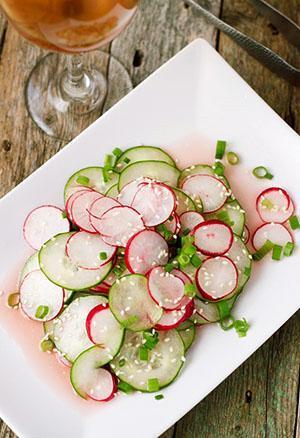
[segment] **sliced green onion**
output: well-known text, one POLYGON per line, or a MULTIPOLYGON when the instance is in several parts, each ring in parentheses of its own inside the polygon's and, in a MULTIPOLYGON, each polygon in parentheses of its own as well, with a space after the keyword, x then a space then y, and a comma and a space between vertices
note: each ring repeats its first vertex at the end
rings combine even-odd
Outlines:
POLYGON ((215 163, 214 167, 213 165, 214 173, 219 176, 223 176, 224 174, 225 169, 224 165, 220 162, 215 162, 215 163))
POLYGON ((106 184, 109 180, 110 179, 106 168, 104 167, 102 170, 103 180, 106 184))
POLYGON ((235 321, 233 317, 230 315, 227 316, 220 320, 220 324, 221 328, 225 331, 231 330, 234 326, 235 321))
POLYGON ((187 244, 182 247, 182 253, 187 255, 189 256, 193 256, 197 251, 196 247, 194 245, 190 244, 187 244))
POLYGON ((194 236, 190 236, 189 235, 185 236, 182 236, 181 240, 182 244, 182 246, 186 244, 193 244, 195 239, 194 236))
POLYGON ((7 305, 12 308, 16 307, 18 306, 20 301, 20 297, 19 293, 16 292, 9 295, 7 299, 7 305))
POLYGON ((233 324, 234 327, 236 331, 240 338, 241 337, 245 337, 250 326, 249 325, 245 318, 241 319, 243 320, 235 320, 233 324))
POLYGON ((245 276, 250 277, 251 273, 251 268, 249 267, 245 267, 244 270, 244 272, 243 272, 245 276))
POLYGON ((164 267, 165 271, 169 273, 175 268, 174 264, 169 262, 170 263, 167 263, 164 267))
POLYGON ((159 341, 157 332, 152 333, 148 332, 143 332, 143 338, 145 342, 144 341, 143 345, 146 349, 151 350, 156 346, 159 341))
POLYGON ((148 391, 153 392, 158 391, 160 388, 159 384, 159 380, 156 378, 150 378, 152 379, 148 379, 147 385, 148 387, 148 391))
POLYGON ((221 321, 225 319, 226 318, 231 317, 231 314, 232 304, 229 303, 228 300, 223 300, 216 303, 219 315, 221 321))
POLYGON ((233 226, 234 224, 233 220, 232 222, 227 211, 226 210, 222 210, 224 211, 220 211, 217 215, 217 218, 221 221, 228 225, 229 226, 233 226))
POLYGON ((62 212, 62 216, 64 219, 67 218, 67 214, 65 210, 63 211, 62 212))
POLYGON ((224 155, 226 147, 226 141, 222 140, 218 140, 216 145, 216 149, 215 158, 218 159, 222 159, 224 155))
POLYGON ((81 175, 79 175, 76 180, 76 181, 79 185, 88 186, 90 182, 90 179, 88 177, 81 175))
POLYGON ((261 205, 265 207, 270 210, 274 207, 274 205, 270 200, 265 198, 265 199, 262 200, 261 205))
POLYGON ((134 392, 135 390, 132 386, 125 382, 121 381, 118 384, 118 389, 123 392, 127 394, 134 392))
POLYGON ((196 268, 200 267, 202 263, 202 260, 200 258, 197 254, 194 254, 191 259, 191 261, 190 259, 192 265, 196 268))
POLYGON ((191 230, 187 228, 184 230, 183 231, 183 236, 187 236, 190 232, 191 230))
POLYGON ((106 154, 104 158, 104 167, 108 169, 111 168, 112 168, 113 164, 113 156, 109 154, 106 154))
POLYGON ((124 366, 126 362, 124 358, 123 358, 119 360, 119 367, 124 367, 124 366))
POLYGON ((122 151, 120 148, 116 147, 112 152, 115 157, 118 158, 122 155, 123 152, 122 151))
POLYGON ((284 255, 288 257, 292 255, 293 251, 295 246, 293 242, 287 242, 287 244, 285 246, 283 251, 284 255))
POLYGON ((131 160, 127 157, 125 157, 123 161, 127 164, 129 164, 131 160))
POLYGON ((145 347, 143 346, 139 348, 139 359, 142 361, 148 361, 148 349, 145 347))
POLYGON ((157 394, 159 395, 155 395, 155 399, 158 400, 160 400, 164 399, 164 398, 163 394, 157 394))
POLYGON ((296 215, 293 216, 289 218, 289 223, 292 230, 295 230, 300 228, 300 224, 299 219, 296 215))
POLYGON ((240 160, 238 155, 236 153, 232 152, 228 152, 226 155, 227 162, 231 165, 236 165, 238 164, 240 160))
POLYGON ((259 261, 273 249, 274 244, 269 240, 267 240, 261 248, 253 254, 252 255, 253 260, 255 261, 259 261))
POLYGON ((181 266, 184 267, 188 265, 190 261, 190 257, 188 255, 184 254, 181 253, 178 257, 178 261, 181 266))
POLYGON ((195 285, 191 283, 187 283, 187 285, 186 283, 184 287, 185 295, 186 295, 191 298, 194 298, 196 294, 196 292, 197 290, 195 285))
POLYGON ((105 252, 100 252, 99 255, 100 260, 106 260, 107 258, 107 253, 105 252))
POLYGON ((255 168, 254 168, 252 172, 255 177, 261 179, 272 179, 273 177, 274 176, 270 173, 269 172, 267 168, 263 166, 259 166, 255 168))
POLYGON ((40 347, 42 351, 43 352, 48 352, 52 351, 55 347, 55 344, 49 339, 45 339, 40 342, 40 347))
POLYGON ((133 315, 131 316, 122 322, 122 324, 125 328, 133 324, 139 320, 139 318, 135 315, 133 315))
POLYGON ((45 318, 48 314, 49 312, 49 308, 48 306, 40 305, 37 309, 35 315, 36 318, 41 319, 45 318))
POLYGON ((272 259, 278 261, 281 259, 281 256, 283 248, 282 246, 278 245, 275 244, 273 247, 272 255, 272 259))

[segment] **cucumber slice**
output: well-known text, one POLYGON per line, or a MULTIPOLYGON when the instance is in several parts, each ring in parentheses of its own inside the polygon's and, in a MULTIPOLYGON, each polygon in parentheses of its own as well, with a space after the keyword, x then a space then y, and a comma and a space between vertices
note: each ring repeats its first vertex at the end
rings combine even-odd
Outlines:
POLYGON ((223 221, 227 223, 232 229, 232 230, 236 235, 241 236, 243 233, 245 222, 245 212, 237 200, 234 200, 225 204, 222 208, 215 212, 206 216, 207 219, 218 219, 223 221), (228 222, 223 219, 227 217, 228 218, 228 222))
MULTIPOLYGON (((189 321, 190 322, 189 326, 185 328, 181 328, 181 326, 178 327, 177 330, 183 342, 185 351, 186 353, 191 346, 194 341, 196 333, 196 330, 194 324, 189 321)), ((182 325, 186 323, 184 321, 184 323, 182 325)))
POLYGON ((114 198, 116 199, 119 193, 118 188, 118 184, 115 184, 109 188, 105 194, 105 196, 112 197, 110 198, 114 198))
POLYGON ((178 184, 181 186, 185 178, 189 176, 197 174, 201 175, 202 174, 214 176, 221 180, 225 185, 228 189, 230 186, 228 179, 224 176, 220 176, 216 174, 212 166, 204 164, 199 164, 197 165, 193 165, 183 170, 182 171, 180 175, 178 184))
POLYGON ((180 189, 172 187, 172 189, 174 192, 176 199, 176 209, 175 211, 179 217, 182 213, 189 211, 196 211, 197 209, 195 204, 193 200, 184 192, 180 189))
POLYGON ((31 271, 39 270, 40 268, 38 258, 38 254, 39 252, 37 251, 28 258, 25 263, 21 271, 19 279, 19 285, 20 285, 28 273, 33 272, 31 271))
POLYGON ((136 162, 145 161, 163 161, 175 167, 176 167, 175 161, 164 151, 161 148, 152 146, 136 146, 130 148, 123 152, 123 153, 118 159, 116 163, 116 167, 118 170, 122 170, 129 165, 136 162))
POLYGON ((196 312, 192 315, 191 319, 194 323, 195 324, 199 324, 199 325, 203 324, 212 323, 219 321, 219 314, 217 306, 215 303, 207 302, 205 302, 196 297, 195 296, 194 303, 196 312))
POLYGON ((118 185, 119 192, 124 186, 130 182, 142 177, 147 177, 167 184, 173 186, 177 186, 177 183, 180 172, 177 168, 169 164, 162 161, 140 161, 129 165, 121 172, 118 185))
POLYGON ((90 288, 101 282, 109 272, 112 266, 111 262, 104 265, 98 269, 94 270, 81 269, 74 265, 66 254, 66 244, 68 240, 73 233, 65 233, 55 236, 43 245, 39 253, 39 260, 40 268, 50 281, 66 289, 77 291, 80 290, 90 288))
POLYGON ((94 346, 83 352, 79 355, 73 364, 71 369, 70 376, 71 383, 77 394, 86 399, 91 398, 96 401, 108 401, 113 395, 116 388, 115 379, 108 370, 101 368, 101 367, 109 362, 109 356, 105 350, 98 346, 94 346))
MULTIPOLYGON (((90 340, 87 334, 86 327, 86 320, 89 313, 93 308, 100 304, 106 304, 108 299, 100 295, 90 296, 80 297, 75 299, 62 313, 54 322, 53 335, 53 339, 57 349, 61 352, 61 354, 71 362, 73 362, 79 354, 94 345, 90 340)), ((105 353, 109 361, 112 356, 106 349, 105 353)))
POLYGON ((103 194, 112 186, 118 182, 118 173, 111 171, 108 172, 108 181, 105 181, 103 174, 103 167, 88 167, 80 170, 74 173, 68 180, 65 186, 64 195, 65 203, 69 196, 78 190, 78 185, 82 190, 82 181, 80 181, 80 177, 84 177, 88 179, 85 185, 85 186, 93 189, 103 194))
POLYGON ((119 379, 129 384, 136 389, 145 392, 151 392, 148 388, 148 381, 151 379, 157 379, 159 384, 159 388, 163 388, 172 382, 178 374, 184 362, 184 344, 177 330, 171 330, 164 332, 159 332, 158 337, 159 341, 153 349, 148 351, 148 361, 140 360, 139 354, 141 345, 143 345, 143 333, 135 333, 130 331, 126 331, 124 343, 119 353, 111 363, 111 367, 119 379), (124 366, 120 366, 120 359, 123 359, 122 364, 125 362, 124 366))
POLYGON ((161 317, 163 312, 161 308, 152 300, 148 291, 147 284, 147 280, 145 276, 138 274, 134 274, 124 276, 113 284, 109 292, 109 302, 110 308, 116 319, 125 327, 131 330, 136 331, 146 330, 155 326, 161 317))
POLYGON ((239 236, 234 236, 233 242, 231 248, 227 253, 227 257, 231 259, 235 265, 238 271, 238 283, 236 289, 233 291, 232 296, 240 292, 250 278, 252 265, 252 258, 249 252, 247 247, 239 236))

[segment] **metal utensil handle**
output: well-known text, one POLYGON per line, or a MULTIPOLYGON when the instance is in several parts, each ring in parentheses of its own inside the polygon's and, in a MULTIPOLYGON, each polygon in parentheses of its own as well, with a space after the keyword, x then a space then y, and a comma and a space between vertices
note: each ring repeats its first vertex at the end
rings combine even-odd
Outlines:
POLYGON ((185 3, 193 7, 212 24, 221 31, 227 35, 252 56, 269 69, 281 77, 287 80, 294 85, 300 86, 300 70, 294 67, 277 54, 267 47, 244 34, 226 23, 201 6, 195 0, 185 0, 185 3))

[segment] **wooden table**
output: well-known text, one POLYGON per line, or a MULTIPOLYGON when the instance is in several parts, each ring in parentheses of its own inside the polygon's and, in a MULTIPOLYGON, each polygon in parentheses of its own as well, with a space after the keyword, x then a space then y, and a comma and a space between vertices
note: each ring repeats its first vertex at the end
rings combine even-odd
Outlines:
MULTIPOLYGON (((299 389, 300 337, 300 313, 293 317, 245 363, 223 383, 166 433, 162 437, 191 438, 255 438, 259 437, 282 438, 300 437, 299 389)), ((106 48, 126 65, 135 86, 197 36, 205 37, 276 112, 296 131, 300 132, 300 89, 293 87, 267 70, 246 54, 225 36, 218 33, 181 0, 142 0, 139 11, 129 28, 106 48)), ((43 134, 29 118, 25 108, 23 94, 24 83, 33 66, 44 53, 39 49, 30 45, 17 34, 1 15, 0 18, 0 180, 0 197, 10 190, 65 145, 43 134)), ((299 61, 299 52, 288 44, 273 26, 253 9, 246 0, 202 0, 202 4, 228 22, 277 51, 292 63, 299 61)), ((272 4, 300 23, 300 9, 299 0, 271 0, 272 4)), ((0 419, 0 438, 16 437, 0 419)), ((107 100, 104 111, 110 106, 113 96, 107 100)), ((113 73, 108 70, 108 76, 113 73)))

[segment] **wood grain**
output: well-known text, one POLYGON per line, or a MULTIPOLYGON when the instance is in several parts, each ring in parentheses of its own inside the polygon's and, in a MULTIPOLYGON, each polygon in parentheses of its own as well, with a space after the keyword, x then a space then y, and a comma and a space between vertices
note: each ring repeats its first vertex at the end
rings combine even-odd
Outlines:
MULTIPOLYGON (((298 406, 300 349, 300 319, 298 314, 285 324, 269 341, 212 393, 166 433, 162 438, 242 438, 246 437, 295 438, 300 436, 300 431, 298 406)), ((195 15, 191 8, 187 8, 182 0, 142 0, 139 11, 129 27, 113 42, 106 49, 121 61, 130 74, 135 86, 197 36, 202 36, 216 46, 222 55, 273 108, 296 130, 300 132, 300 90, 294 88, 271 73, 246 54, 225 36, 219 34, 201 18, 195 15)), ((12 188, 60 149, 65 143, 50 138, 43 134, 28 117, 24 103, 23 92, 24 84, 32 68, 45 52, 27 43, 7 24, 5 18, 0 15, 0 127, 1 131, 0 150, 0 197, 12 188)), ((280 34, 244 0, 202 0, 201 4, 230 23, 276 50, 294 64, 299 60, 299 53, 290 46, 280 34)), ((299 0, 272 0, 273 4, 300 22, 299 0)), ((17 438, 7 427, 0 419, 0 438, 17 438)), ((107 110, 115 100, 115 91, 111 89, 102 111, 107 110)), ((107 70, 108 80, 116 73, 110 64, 107 70)))

